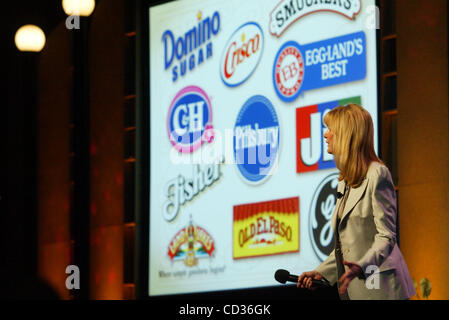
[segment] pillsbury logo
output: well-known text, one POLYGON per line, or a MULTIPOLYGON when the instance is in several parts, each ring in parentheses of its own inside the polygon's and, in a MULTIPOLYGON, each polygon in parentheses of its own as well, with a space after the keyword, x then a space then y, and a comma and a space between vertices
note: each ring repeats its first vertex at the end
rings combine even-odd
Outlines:
POLYGON ((261 28, 256 22, 248 22, 239 27, 231 36, 224 48, 220 64, 220 76, 225 85, 232 87, 240 85, 248 79, 255 70, 261 58, 264 44, 264 36, 261 28))
POLYGON ((327 258, 334 248, 334 233, 331 224, 331 219, 336 203, 337 188, 339 173, 334 173, 327 176, 320 184, 316 190, 311 203, 309 219, 309 232, 313 248, 319 259, 323 261, 327 258))
POLYGON ((178 93, 173 100, 170 106, 167 117, 167 131, 170 142, 176 150, 182 153, 190 153, 195 151, 205 142, 212 142, 213 138, 212 113, 211 103, 206 93, 200 88, 196 86, 187 86, 178 93))
POLYGON ((254 183, 259 183, 265 180, 268 176, 273 174, 277 166, 277 162, 279 151, 279 121, 275 110, 271 102, 265 97, 260 95, 256 95, 247 100, 239 112, 234 129, 234 133, 233 146, 234 156, 239 172, 247 182, 254 183))

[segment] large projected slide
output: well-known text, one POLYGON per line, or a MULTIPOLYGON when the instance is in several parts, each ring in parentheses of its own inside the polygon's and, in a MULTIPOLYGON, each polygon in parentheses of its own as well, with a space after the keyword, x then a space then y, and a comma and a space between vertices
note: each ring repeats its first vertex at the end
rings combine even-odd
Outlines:
MULTIPOLYGON (((377 124, 377 83, 375 13, 374 0, 245 0, 187 0, 170 2, 149 8, 150 99, 149 104, 150 151, 149 246, 149 296, 260 287, 277 285, 273 275, 280 267, 296 274, 315 268, 329 255, 333 246, 333 232, 329 221, 335 205, 338 171, 322 136, 326 129, 322 119, 329 110, 351 102, 359 103, 369 111, 377 124)), ((377 125, 374 144, 377 151, 377 125)))

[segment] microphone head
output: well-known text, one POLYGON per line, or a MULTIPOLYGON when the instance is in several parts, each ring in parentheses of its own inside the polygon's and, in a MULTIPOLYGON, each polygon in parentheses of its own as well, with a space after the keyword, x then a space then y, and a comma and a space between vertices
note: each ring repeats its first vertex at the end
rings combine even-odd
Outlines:
POLYGON ((278 269, 275 273, 275 275, 274 276, 277 281, 284 284, 286 283, 290 275, 290 273, 286 270, 282 269, 278 269))

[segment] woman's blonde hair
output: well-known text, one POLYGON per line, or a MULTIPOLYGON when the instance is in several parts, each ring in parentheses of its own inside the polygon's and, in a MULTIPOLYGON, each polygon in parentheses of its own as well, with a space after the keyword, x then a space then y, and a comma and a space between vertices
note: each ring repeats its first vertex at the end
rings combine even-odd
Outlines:
POLYGON ((371 162, 376 161, 382 163, 375 153, 374 148, 374 130, 372 118, 369 113, 359 105, 355 104, 349 104, 345 106, 338 106, 327 113, 324 117, 323 121, 333 134, 333 149, 332 151, 337 168, 340 170, 340 180, 345 180, 346 184, 352 187, 356 187, 360 185, 365 177, 369 166, 371 162))

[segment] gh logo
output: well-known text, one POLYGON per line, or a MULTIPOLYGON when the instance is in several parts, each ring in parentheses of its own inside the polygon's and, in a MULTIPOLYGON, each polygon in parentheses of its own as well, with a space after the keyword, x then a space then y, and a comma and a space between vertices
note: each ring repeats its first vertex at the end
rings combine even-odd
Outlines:
POLYGON ((205 102, 203 101, 199 101, 191 103, 179 105, 174 112, 174 119, 173 124, 175 132, 180 136, 183 136, 187 132, 191 133, 196 132, 203 130, 203 110, 205 102))

